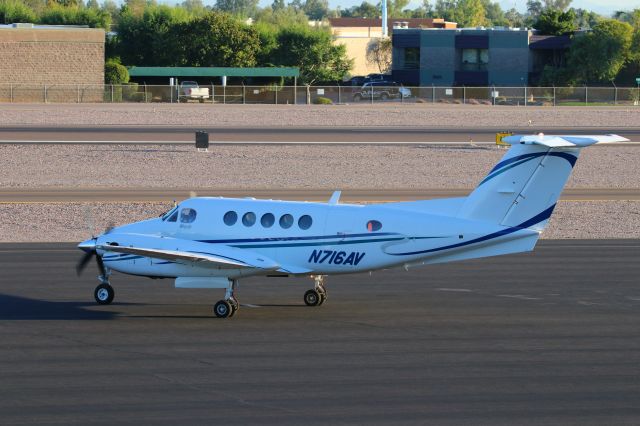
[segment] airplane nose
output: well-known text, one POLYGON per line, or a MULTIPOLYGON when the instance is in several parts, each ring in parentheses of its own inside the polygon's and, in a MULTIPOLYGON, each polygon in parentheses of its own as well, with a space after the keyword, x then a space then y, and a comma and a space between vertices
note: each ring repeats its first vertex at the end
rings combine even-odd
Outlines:
POLYGON ((91 252, 95 251, 96 240, 94 239, 89 239, 80 243, 79 243, 77 247, 81 250, 88 253, 91 252))

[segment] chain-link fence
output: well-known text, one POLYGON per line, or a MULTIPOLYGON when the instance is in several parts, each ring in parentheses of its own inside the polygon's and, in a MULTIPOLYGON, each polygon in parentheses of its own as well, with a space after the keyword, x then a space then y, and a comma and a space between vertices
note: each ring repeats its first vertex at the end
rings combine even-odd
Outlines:
POLYGON ((50 85, 0 84, 0 103, 118 103, 122 102, 161 103, 196 102, 212 104, 356 104, 407 103, 524 106, 604 106, 609 105, 640 106, 640 87, 442 87, 433 86, 417 87, 378 84, 374 82, 361 87, 355 86, 234 86, 206 85, 195 88, 182 88, 178 86, 137 84, 117 85, 50 85))

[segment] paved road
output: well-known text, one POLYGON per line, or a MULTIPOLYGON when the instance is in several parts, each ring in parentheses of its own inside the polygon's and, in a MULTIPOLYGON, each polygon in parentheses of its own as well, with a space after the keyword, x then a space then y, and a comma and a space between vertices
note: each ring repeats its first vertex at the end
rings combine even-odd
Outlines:
POLYGON ((95 270, 78 279, 72 269, 79 254, 68 245, 48 244, 0 245, 0 416, 3 425, 45 423, 70 424, 307 424, 568 425, 639 424, 640 416, 640 240, 597 241, 543 241, 533 254, 433 266, 406 272, 402 270, 330 278, 328 303, 319 308, 302 307, 301 297, 310 279, 251 279, 241 283, 239 297, 244 306, 232 320, 218 320, 211 316, 211 304, 221 296, 220 291, 172 289, 172 283, 115 275, 116 303, 103 308, 91 304, 95 270))
MULTIPOLYGON (((332 193, 330 189, 250 189, 246 190, 228 189, 149 189, 145 188, 99 189, 39 189, 0 189, 0 203, 47 202, 94 202, 98 201, 155 202, 167 202, 188 198, 193 191, 199 196, 252 197, 267 199, 302 200, 307 201, 327 201, 332 193)), ((401 201, 448 197, 459 197, 468 195, 473 189, 448 189, 352 189, 343 191, 341 202, 372 202, 401 201)), ((624 189, 598 188, 594 189, 568 188, 562 193, 561 200, 569 201, 616 200, 640 200, 640 189, 624 189)))
MULTIPOLYGON (((361 143, 365 142, 386 143, 464 142, 488 142, 495 143, 495 133, 506 129, 490 128, 473 128, 465 129, 414 127, 384 127, 378 128, 338 127, 308 128, 274 128, 228 127, 224 128, 206 127, 202 128, 169 126, 163 127, 151 126, 62 127, 5 126, 0 128, 0 143, 22 142, 27 141, 55 143, 65 142, 89 142, 188 143, 194 143, 194 131, 199 130, 209 131, 211 143, 231 142, 288 143, 361 143)), ((614 128, 557 128, 551 129, 526 127, 507 129, 519 133, 541 132, 560 134, 592 134, 615 133, 628 138, 632 141, 640 142, 640 127, 614 128)))

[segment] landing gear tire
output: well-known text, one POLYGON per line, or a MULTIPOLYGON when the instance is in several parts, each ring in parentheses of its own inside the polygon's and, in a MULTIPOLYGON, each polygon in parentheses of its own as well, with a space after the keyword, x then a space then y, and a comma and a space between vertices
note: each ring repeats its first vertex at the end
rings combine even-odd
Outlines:
POLYGON ((308 290, 304 295, 304 301, 307 306, 317 306, 321 304, 322 302, 321 303, 322 298, 321 293, 314 289, 310 290, 308 290))
POLYGON ((235 311, 232 305, 229 301, 225 300, 219 300, 214 306, 214 314, 219 318, 226 318, 232 316, 235 311))
POLYGON ((94 297, 97 303, 101 305, 108 305, 113 301, 115 294, 114 290, 112 286, 108 284, 100 284, 95 288, 94 293, 94 297))
POLYGON ((322 305, 327 299, 327 295, 325 291, 321 291, 323 292, 320 292, 320 303, 319 301, 318 306, 322 305))

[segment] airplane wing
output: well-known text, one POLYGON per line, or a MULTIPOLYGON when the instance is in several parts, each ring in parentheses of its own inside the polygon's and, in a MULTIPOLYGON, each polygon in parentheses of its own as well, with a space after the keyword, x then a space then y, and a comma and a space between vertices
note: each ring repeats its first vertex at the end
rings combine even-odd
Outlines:
POLYGON ((268 270, 276 270, 280 268, 279 264, 272 260, 259 254, 244 250, 235 250, 226 246, 218 246, 214 251, 218 253, 206 252, 197 252, 148 248, 105 245, 98 245, 95 249, 111 252, 130 254, 182 263, 196 262, 204 266, 226 269, 249 268, 256 268, 268 270))
POLYGON ((598 143, 611 143, 628 141, 628 139, 614 134, 602 135, 550 135, 538 134, 536 135, 514 135, 503 138, 502 141, 514 145, 514 144, 543 145, 551 148, 574 147, 583 147, 598 143))

